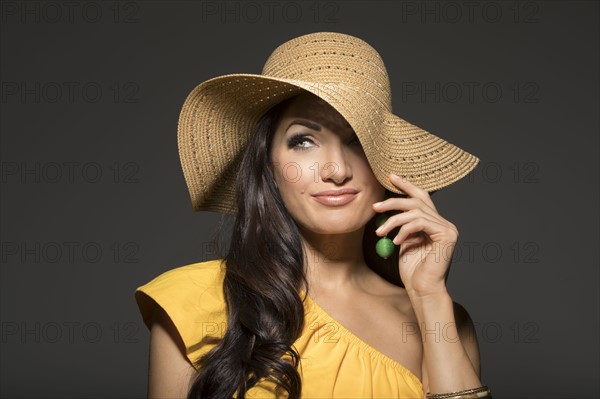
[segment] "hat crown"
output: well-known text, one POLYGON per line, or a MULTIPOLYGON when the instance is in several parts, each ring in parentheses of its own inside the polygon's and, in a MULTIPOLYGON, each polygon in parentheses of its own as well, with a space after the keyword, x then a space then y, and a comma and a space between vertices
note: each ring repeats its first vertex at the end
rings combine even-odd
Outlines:
POLYGON ((268 58, 262 70, 262 75, 286 79, 291 79, 308 82, 325 85, 332 84, 345 85, 371 97, 378 102, 390 112, 392 111, 390 82, 388 74, 382 59, 378 52, 366 42, 354 36, 333 32, 318 32, 301 36, 290 40, 277 47, 268 58))

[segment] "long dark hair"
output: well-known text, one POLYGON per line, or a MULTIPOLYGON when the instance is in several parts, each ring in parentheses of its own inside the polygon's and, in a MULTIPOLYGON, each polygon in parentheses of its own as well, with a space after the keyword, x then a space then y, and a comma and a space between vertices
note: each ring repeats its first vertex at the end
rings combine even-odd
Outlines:
MULTIPOLYGON (((216 346, 197 361, 200 371, 188 394, 188 399, 208 398, 215 399, 231 399, 235 393, 238 399, 242 399, 250 388, 263 378, 277 384, 277 396, 287 391, 289 399, 301 398, 301 379, 297 369, 301 358, 293 346, 304 326, 304 307, 298 291, 303 286, 309 289, 304 270, 305 258, 299 229, 284 205, 270 170, 270 146, 279 117, 291 98, 269 109, 258 122, 243 156, 235 187, 238 209, 229 240, 229 249, 224 259, 226 264, 223 291, 227 306, 227 330, 216 346)), ((368 222, 363 239, 365 262, 376 272, 388 281, 403 287, 398 271, 398 247, 393 256, 385 260, 378 257, 374 250, 376 241, 374 217, 368 222)), ((387 191, 388 196, 397 195, 387 191)))

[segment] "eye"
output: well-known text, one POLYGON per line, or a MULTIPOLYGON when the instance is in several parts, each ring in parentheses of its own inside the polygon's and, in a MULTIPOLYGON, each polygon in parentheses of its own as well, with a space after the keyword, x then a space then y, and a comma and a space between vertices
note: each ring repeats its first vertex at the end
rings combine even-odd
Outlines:
POLYGON ((308 150, 310 147, 305 145, 301 146, 297 145, 302 144, 309 143, 314 144, 314 142, 308 138, 309 137, 305 134, 296 134, 288 139, 287 146, 288 144, 288 148, 292 149, 295 151, 301 150, 300 151, 308 150))

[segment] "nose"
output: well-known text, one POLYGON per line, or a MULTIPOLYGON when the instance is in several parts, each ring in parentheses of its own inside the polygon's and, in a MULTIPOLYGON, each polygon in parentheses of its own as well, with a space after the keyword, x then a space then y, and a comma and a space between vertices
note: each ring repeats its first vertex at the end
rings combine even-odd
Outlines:
POLYGON ((347 152, 348 150, 340 143, 330 145, 327 152, 327 156, 322 165, 320 170, 321 178, 324 181, 332 180, 337 184, 341 184, 346 180, 352 178, 352 169, 347 152))

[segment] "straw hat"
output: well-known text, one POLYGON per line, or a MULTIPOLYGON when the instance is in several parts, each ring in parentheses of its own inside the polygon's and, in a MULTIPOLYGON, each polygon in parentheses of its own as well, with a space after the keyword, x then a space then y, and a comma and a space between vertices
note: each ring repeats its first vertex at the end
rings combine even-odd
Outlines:
POLYGON ((305 90, 314 94, 327 102, 345 118, 354 130, 361 143, 369 163, 378 181, 386 188, 394 193, 405 194, 389 182, 387 175, 391 173, 406 177, 409 181, 429 192, 445 187, 457 181, 473 170, 479 161, 477 157, 393 114, 390 81, 384 64, 378 52, 363 40, 346 34, 331 32, 318 32, 301 36, 285 42, 275 49, 265 63, 261 74, 229 74, 209 79, 194 88, 185 101, 180 114, 178 128, 178 144, 181 163, 194 211, 203 210, 230 213, 237 213, 234 184, 243 152, 251 132, 261 115, 274 105, 305 90))

